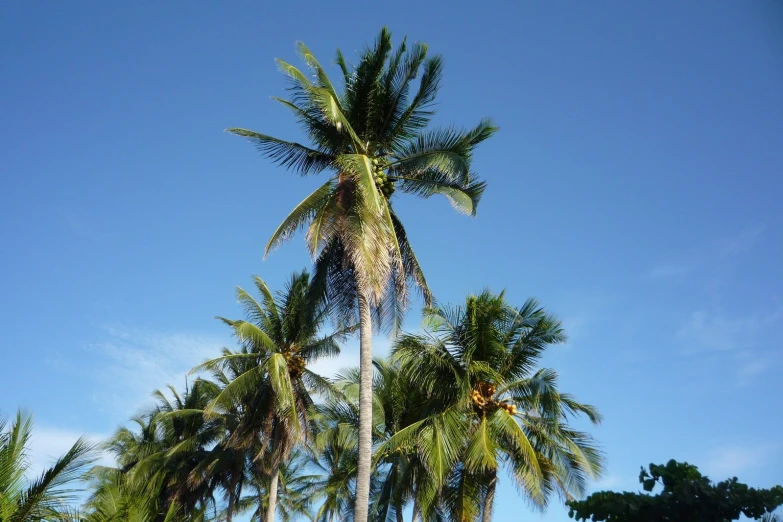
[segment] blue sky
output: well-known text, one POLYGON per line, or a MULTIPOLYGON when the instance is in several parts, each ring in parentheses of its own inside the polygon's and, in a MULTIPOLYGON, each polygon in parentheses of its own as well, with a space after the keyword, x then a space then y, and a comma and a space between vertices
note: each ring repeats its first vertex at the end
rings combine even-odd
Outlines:
MULTIPOLYGON (((104 437, 147 402, 151 391, 169 382, 182 386, 184 372, 231 341, 213 315, 240 316, 232 290, 258 273, 274 287, 309 263, 301 236, 262 262, 263 245, 280 220, 319 181, 288 175, 261 158, 249 144, 222 131, 229 126, 247 127, 291 139, 302 138, 287 112, 268 97, 284 94, 285 82, 272 61, 276 56, 296 63, 294 43, 301 39, 327 64, 338 46, 351 57, 386 23, 396 38, 426 41, 447 65, 437 121, 468 126, 489 115, 503 130, 477 153, 474 169, 490 183, 475 220, 454 213, 445 201, 398 199, 395 203, 439 301, 452 303, 481 288, 505 289, 512 303, 534 296, 564 320, 571 341, 553 349, 544 362, 560 372, 562 388, 599 407, 607 419, 594 433, 608 454, 608 471, 598 487, 635 489, 639 466, 675 458, 695 463, 717 480, 733 474, 754 485, 769 486, 782 480, 783 306, 781 197, 783 193, 783 9, 778 2, 704 1, 676 4, 656 2, 449 3, 447 8, 424 2, 370 3, 153 2, 3 3, 0 7, 0 163, 3 169, 0 187, 0 358, 1 411, 30 407, 37 415, 36 459, 58 453, 80 433, 104 437)), ((527 509, 504 481, 495 520, 517 520, 527 509)), ((340 359, 322 364, 325 373, 358 361, 355 343, 349 343, 340 359)), ((555 504, 543 519, 567 521, 566 511, 555 504)), ((417 328, 419 312, 411 310, 408 326, 417 328)), ((389 342, 377 339, 379 354, 389 342)))

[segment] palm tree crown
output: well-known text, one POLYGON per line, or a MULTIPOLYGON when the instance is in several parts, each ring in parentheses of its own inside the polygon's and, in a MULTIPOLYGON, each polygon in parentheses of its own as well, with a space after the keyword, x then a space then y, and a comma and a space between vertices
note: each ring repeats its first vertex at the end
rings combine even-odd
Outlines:
POLYGON ((434 103, 441 83, 442 59, 438 56, 428 57, 426 44, 417 43, 409 47, 405 41, 394 51, 390 34, 384 27, 373 48, 365 50, 356 66, 350 67, 339 50, 336 61, 342 72, 343 89, 339 93, 320 64, 303 43, 298 44, 299 53, 314 75, 312 80, 291 64, 278 60, 281 70, 291 78, 289 99, 273 98, 291 110, 311 143, 307 146, 245 129, 233 128, 228 131, 251 139, 261 152, 282 166, 301 175, 331 172, 329 179, 299 204, 274 232, 266 247, 267 253, 305 226, 308 249, 318 260, 316 273, 331 290, 330 297, 341 305, 337 309, 356 309, 357 281, 371 294, 377 314, 397 319, 400 306, 406 302, 406 280, 423 291, 427 303, 431 295, 402 225, 391 206, 392 195, 397 191, 426 198, 438 193, 446 197, 458 211, 473 215, 485 186, 470 169, 474 148, 497 130, 488 119, 469 130, 447 128, 426 130, 434 112, 434 103), (394 296, 384 305, 384 298, 390 291, 394 296), (418 86, 413 84, 421 73, 418 86))
POLYGON ((260 303, 241 287, 236 292, 244 309, 247 320, 220 319, 230 326, 242 345, 240 352, 225 350, 223 356, 203 363, 196 370, 211 370, 223 387, 204 412, 207 418, 234 410, 239 410, 241 419, 227 442, 227 447, 253 451, 253 481, 258 482, 259 465, 269 477, 267 521, 274 518, 279 473, 297 444, 306 442, 309 437, 309 413, 314 403, 310 392, 331 393, 331 384, 306 366, 321 357, 337 355, 339 351, 338 341, 354 330, 353 326, 343 327, 328 335, 320 335, 320 330, 327 317, 326 309, 321 302, 312 300, 309 274, 305 270, 292 276, 284 291, 276 299, 262 279, 256 277, 254 283, 261 297, 260 303))

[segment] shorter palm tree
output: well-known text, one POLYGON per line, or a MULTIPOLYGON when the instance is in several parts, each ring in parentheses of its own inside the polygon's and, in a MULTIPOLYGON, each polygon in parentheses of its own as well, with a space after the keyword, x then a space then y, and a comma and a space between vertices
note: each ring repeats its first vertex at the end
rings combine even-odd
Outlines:
POLYGON ((167 508, 161 503, 159 493, 162 485, 159 480, 142 483, 130 480, 128 476, 119 469, 96 467, 88 475, 91 482, 92 493, 83 510, 78 522, 174 522, 197 521, 204 522, 203 512, 200 517, 195 513, 185 516, 183 510, 175 503, 170 503, 167 508))
POLYGON ((589 435, 574 429, 566 423, 571 416, 583 414, 595 424, 602 419, 595 409, 558 390, 556 373, 551 370, 535 370, 535 365, 546 348, 565 339, 560 322, 529 299, 520 309, 509 306, 503 296, 486 292, 468 297, 464 306, 427 309, 424 322, 430 328, 424 335, 403 335, 395 345, 391 357, 401 365, 402 378, 426 397, 420 419, 403 427, 379 448, 379 452, 387 454, 413 447, 428 472, 428 479, 418 486, 417 495, 425 520, 446 514, 450 520, 489 522, 500 468, 507 469, 512 479, 534 504, 544 507, 554 491, 568 498, 584 495, 588 478, 597 476, 601 471, 602 455, 589 435))
POLYGON ((261 298, 260 302, 240 287, 236 292, 245 312, 246 320, 220 319, 230 326, 242 345, 239 352, 225 350, 223 356, 207 361, 193 371, 208 370, 230 377, 205 412, 208 416, 239 408, 241 419, 227 444, 232 447, 247 450, 254 449, 253 461, 263 465, 269 475, 268 504, 265 521, 272 522, 275 516, 280 473, 295 447, 309 439, 309 415, 314 403, 311 392, 331 394, 331 383, 308 368, 309 364, 322 357, 338 355, 339 341, 356 328, 342 327, 327 336, 320 335, 320 330, 328 318, 326 307, 312 297, 309 274, 304 271, 292 276, 285 289, 275 298, 263 280, 257 277, 253 280, 261 298))
POLYGON ((202 412, 220 390, 212 382, 197 378, 180 393, 170 384, 168 395, 157 389, 153 394, 158 403, 150 410, 132 419, 135 427, 121 427, 105 445, 106 449, 116 457, 119 469, 104 468, 95 470, 101 478, 98 485, 102 487, 113 482, 104 480, 115 471, 121 475, 119 485, 122 492, 134 491, 146 497, 155 496, 156 509, 166 512, 175 505, 191 518, 198 513, 205 513, 210 507, 215 508, 214 493, 219 490, 231 491, 224 486, 235 476, 235 460, 224 455, 220 445, 231 425, 229 415, 205 418, 202 412))
POLYGON ((314 416, 314 430, 317 434, 315 440, 315 451, 311 457, 312 464, 319 475, 315 483, 316 498, 320 505, 315 515, 316 522, 332 522, 351 519, 354 505, 358 451, 358 412, 355 405, 340 399, 317 405, 317 412, 314 416))
POLYGON ((95 458, 94 446, 82 438, 78 439, 70 449, 33 480, 26 480, 26 473, 30 470, 29 447, 33 423, 32 415, 19 410, 9 427, 8 420, 0 417, 0 522, 34 522, 45 520, 69 518, 71 511, 70 503, 76 500, 76 494, 79 490, 74 484, 78 481, 95 458))
MULTIPOLYGON (((289 522, 293 520, 313 520, 311 509, 314 499, 318 498, 317 486, 318 477, 309 473, 311 469, 309 454, 300 450, 295 450, 287 461, 280 468, 279 482, 277 494, 277 511, 282 522, 289 522)), ((245 489, 250 492, 239 500, 239 513, 251 513, 251 521, 262 521, 268 510, 270 491, 270 475, 260 466, 251 462, 250 471, 251 476, 248 480, 245 489)))

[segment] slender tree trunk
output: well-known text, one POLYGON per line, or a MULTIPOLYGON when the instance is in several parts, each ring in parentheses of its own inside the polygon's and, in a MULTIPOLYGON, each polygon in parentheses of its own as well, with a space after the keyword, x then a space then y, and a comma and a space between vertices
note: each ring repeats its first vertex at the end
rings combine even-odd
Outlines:
POLYGON ((491 522, 492 518, 492 511, 497 480, 496 473, 493 472, 493 474, 490 480, 486 497, 485 496, 484 502, 482 518, 482 522, 491 522))
POLYGON ((395 508, 396 522, 404 522, 402 508, 402 506, 396 506, 395 508))
POLYGON ((279 478, 279 465, 275 465, 272 470, 271 475, 269 494, 269 502, 265 518, 265 522, 274 522, 279 478))
POLYGON ((277 455, 279 448, 280 432, 279 434, 280 427, 278 423, 275 424, 271 444, 271 449, 272 457, 268 507, 265 516, 265 522, 274 522, 278 489, 279 474, 280 464, 280 460, 277 455))
POLYGON ((360 383, 359 416, 358 455, 354 517, 354 522, 367 522, 369 506, 369 497, 372 448, 372 376, 373 372, 372 359, 372 320, 369 300, 366 292, 360 287, 358 301, 360 325, 360 383))
MULTIPOLYGON (((414 496, 413 508, 412 515, 412 522, 418 522, 419 518, 419 512, 418 514, 419 509, 418 504, 418 497, 414 496)), ((416 495, 416 493, 413 494, 416 495)))
POLYGON ((232 522, 234 512, 236 509, 237 494, 236 496, 238 478, 236 473, 233 473, 229 484, 228 499, 226 519, 227 522, 232 522))

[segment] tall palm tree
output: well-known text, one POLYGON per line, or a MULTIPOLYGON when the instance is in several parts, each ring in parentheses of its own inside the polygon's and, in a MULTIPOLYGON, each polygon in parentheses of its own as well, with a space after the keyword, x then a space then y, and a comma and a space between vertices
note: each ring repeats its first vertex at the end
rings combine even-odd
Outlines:
POLYGON ((509 306, 503 296, 486 292, 468 297, 464 306, 435 308, 425 311, 426 334, 402 336, 393 348, 393 358, 401 364, 403 376, 427 395, 423 418, 400 430, 379 448, 381 452, 415 446, 433 480, 423 484, 418 493, 425 519, 434 518, 438 511, 447 513, 449 519, 464 522, 476 520, 490 521, 495 491, 501 466, 508 469, 513 481, 537 505, 543 508, 554 491, 568 498, 584 495, 588 478, 601 473, 602 455, 590 436, 569 426, 566 421, 574 415, 584 415, 595 424, 602 419, 594 407, 577 402, 570 394, 558 392, 556 372, 545 369, 535 371, 535 364, 548 346, 565 340, 560 322, 529 299, 520 309, 509 306))
POLYGON ((309 273, 303 271, 292 276, 284 291, 275 298, 263 280, 257 277, 253 280, 261 298, 260 302, 240 287, 236 293, 248 320, 220 319, 230 326, 242 345, 240 352, 224 351, 223 356, 205 362, 195 369, 227 372, 231 377, 205 411, 207 417, 235 408, 241 407, 241 420, 227 442, 227 447, 255 450, 254 461, 264 463, 270 477, 265 521, 272 522, 275 516, 280 470, 297 444, 308 440, 309 412, 314 403, 310 391, 330 393, 332 384, 306 367, 319 358, 339 354, 338 342, 356 328, 343 327, 328 335, 320 336, 320 330, 327 317, 326 307, 311 298, 309 273))
POLYGON ((32 415, 19 410, 9 426, 7 418, 0 418, 0 519, 4 522, 36 522, 46 520, 69 518, 71 510, 69 503, 75 500, 75 493, 79 490, 73 486, 83 474, 94 459, 94 447, 81 438, 50 467, 46 469, 34 480, 26 480, 26 473, 30 470, 29 444, 32 433, 32 415))
POLYGON ((373 314, 397 327, 405 307, 408 284, 419 287, 429 305, 430 292, 401 222, 392 209, 391 199, 396 190, 426 198, 439 193, 448 198, 457 210, 473 216, 485 185, 470 172, 473 149, 497 130, 488 119, 468 131, 452 128, 427 130, 441 78, 442 64, 440 56, 427 57, 427 45, 418 43, 408 48, 405 41, 393 51, 390 34, 384 27, 374 45, 362 53, 356 66, 350 66, 338 49, 336 61, 342 72, 343 88, 339 93, 318 61, 303 43, 297 44, 301 56, 314 75, 313 81, 291 64, 278 60, 279 67, 291 78, 290 99, 274 98, 292 111, 306 133, 310 146, 239 128, 228 130, 253 141, 262 153, 280 165, 302 175, 330 172, 329 179, 299 204, 279 226, 266 246, 267 253, 300 229, 307 227, 307 248, 316 260, 316 275, 335 308, 358 313, 360 325, 360 366, 362 378, 360 405, 358 469, 355 512, 357 522, 366 522, 369 498, 372 437, 372 342, 373 314), (417 88, 413 83, 421 70, 421 78, 417 88))

